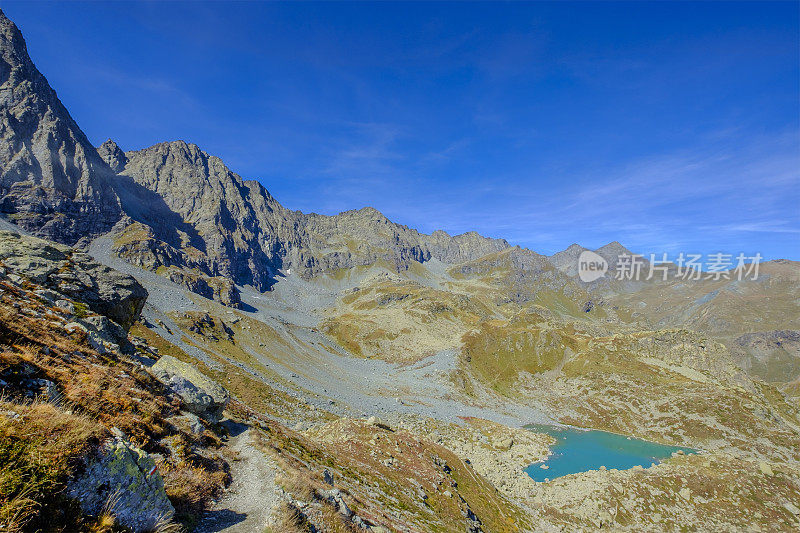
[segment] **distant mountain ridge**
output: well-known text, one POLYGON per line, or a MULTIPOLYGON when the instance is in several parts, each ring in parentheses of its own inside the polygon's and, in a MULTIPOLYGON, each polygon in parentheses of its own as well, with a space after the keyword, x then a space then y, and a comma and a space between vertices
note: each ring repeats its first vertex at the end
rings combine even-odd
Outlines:
POLYGON ((184 141, 167 142, 125 153, 111 139, 95 150, 29 57, 23 37, 14 24, 0 11, 2 62, 0 69, 3 90, 0 99, 0 150, 2 210, 24 229, 52 240, 72 244, 104 234, 114 227, 122 235, 114 248, 124 259, 149 268, 191 269, 206 277, 221 277, 265 291, 280 270, 291 268, 305 276, 382 261, 398 270, 407 269, 410 261, 424 261, 434 258, 450 263, 470 260, 510 246, 505 240, 485 238, 473 232, 453 237, 439 230, 430 236, 392 222, 371 207, 334 216, 308 215, 286 209, 258 182, 243 180, 219 159, 184 141))
POLYGON ((258 182, 244 180, 225 166, 221 160, 184 141, 166 142, 141 150, 122 153, 112 141, 100 147, 100 153, 120 169, 114 186, 130 219, 153 229, 152 237, 137 240, 133 234, 141 230, 129 225, 128 235, 116 249, 121 256, 135 263, 153 268, 172 266, 198 268, 208 275, 229 277, 238 284, 249 284, 260 290, 268 288, 278 271, 290 268, 305 276, 382 261, 400 271, 408 268, 410 260, 420 262, 435 258, 448 263, 470 260, 510 246, 505 240, 485 238, 473 232, 453 237, 441 231, 428 235, 392 222, 372 207, 349 211, 333 216, 303 213, 285 208, 258 182), (159 257, 158 248, 170 250, 159 257), (142 240, 154 241, 144 246, 142 240))

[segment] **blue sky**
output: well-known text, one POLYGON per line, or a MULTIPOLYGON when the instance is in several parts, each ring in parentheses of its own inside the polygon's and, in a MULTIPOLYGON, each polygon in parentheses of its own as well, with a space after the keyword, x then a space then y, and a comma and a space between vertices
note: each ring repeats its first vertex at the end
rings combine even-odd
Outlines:
POLYGON ((473 230, 550 254, 576 242, 592 248, 616 239, 637 252, 759 252, 769 258, 800 258, 800 41, 798 3, 464 3, 159 3, 52 3, 0 1, 0 7, 22 28, 32 57, 93 143, 113 138, 127 151, 167 140, 184 139, 219 157, 244 178, 258 179, 288 208, 328 214, 372 205, 393 220, 427 232, 441 228, 453 234, 473 230))

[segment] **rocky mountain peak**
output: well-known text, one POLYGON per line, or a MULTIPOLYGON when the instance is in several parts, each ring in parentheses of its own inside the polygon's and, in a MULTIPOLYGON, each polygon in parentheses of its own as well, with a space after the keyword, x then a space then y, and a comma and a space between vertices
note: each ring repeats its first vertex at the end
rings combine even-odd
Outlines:
POLYGON ((178 139, 179 140, 165 142, 158 145, 161 149, 177 157, 184 157, 192 161, 203 160, 215 157, 210 155, 197 145, 193 143, 178 139))
POLYGON ((626 254, 630 255, 633 253, 617 241, 613 241, 595 250, 598 254, 603 255, 605 254, 614 255, 626 254))
POLYGON ((352 218, 358 220, 377 222, 382 223, 389 222, 389 220, 383 213, 372 207, 364 207, 357 210, 351 210, 340 213, 338 216, 344 218, 352 218))
POLYGON ((577 263, 581 253, 587 250, 586 248, 576 243, 574 243, 565 249, 554 254, 548 258, 551 264, 561 271, 570 276, 574 276, 577 275, 577 263))
POLYGON ((565 252, 574 253, 581 253, 587 249, 576 243, 574 243, 564 250, 565 252))
POLYGON ((18 28, 0 10, 0 210, 25 229, 52 240, 73 244, 81 239, 107 231, 121 216, 120 203, 108 180, 113 174, 72 118, 44 77, 29 58, 25 42, 18 28))
MULTIPOLYGON (((6 17, 5 13, 0 8, 0 47, 5 65, 22 64, 26 63, 29 59, 26 44, 21 33, 14 23, 6 17)), ((5 75, 1 81, 5 82, 5 75)))
POLYGON ((111 139, 107 139, 97 150, 102 159, 104 160, 115 173, 121 172, 124 168, 128 160, 123 150, 111 139))

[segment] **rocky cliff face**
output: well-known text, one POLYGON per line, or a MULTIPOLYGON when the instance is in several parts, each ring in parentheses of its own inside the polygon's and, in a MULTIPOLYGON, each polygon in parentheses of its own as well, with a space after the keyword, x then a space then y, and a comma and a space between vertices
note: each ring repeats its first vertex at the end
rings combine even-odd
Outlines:
POLYGON ((441 231, 426 236, 406 226, 393 223, 375 209, 369 208, 328 216, 290 211, 281 205, 257 182, 244 180, 225 166, 221 160, 184 141, 162 143, 143 150, 122 153, 113 141, 108 141, 97 150, 111 166, 120 170, 114 183, 127 215, 140 224, 126 230, 116 242, 115 252, 135 264, 153 269, 163 267, 198 270, 206 277, 223 277, 264 290, 270 286, 279 270, 291 268, 304 278, 345 268, 381 262, 399 271, 407 269, 412 261, 422 262, 434 258, 450 263, 474 259, 509 246, 505 240, 484 238, 474 232, 452 237, 441 231))
MULTIPOLYGON (((299 215, 284 208, 258 183, 244 180, 228 169, 220 159, 207 154, 194 145, 179 141, 157 144, 147 149, 125 153, 127 162, 117 178, 117 185, 126 213, 133 219, 151 228, 155 242, 136 253, 140 256, 150 253, 154 247, 170 246, 172 256, 164 266, 197 268, 208 276, 222 276, 241 284, 250 284, 261 290, 268 288, 274 275, 280 268, 289 248, 298 246, 300 238, 298 223, 299 215)), ((136 262, 143 263, 129 250, 125 258, 131 257, 136 262)))
POLYGON ((348 211, 334 216, 304 215, 301 220, 303 230, 302 249, 297 251, 292 261, 293 266, 304 269, 312 274, 361 265, 367 265, 382 261, 400 271, 407 269, 411 261, 423 262, 434 258, 446 263, 457 263, 474 259, 510 247, 503 239, 489 239, 472 232, 452 237, 440 230, 430 235, 423 234, 406 226, 394 223, 372 207, 358 210, 348 211))
POLYGON ((82 238, 106 232, 122 216, 119 203, 108 181, 112 173, 64 107, 42 74, 38 71, 28 55, 25 42, 18 28, 0 10, 0 210, 25 229, 52 240, 73 244, 82 238))

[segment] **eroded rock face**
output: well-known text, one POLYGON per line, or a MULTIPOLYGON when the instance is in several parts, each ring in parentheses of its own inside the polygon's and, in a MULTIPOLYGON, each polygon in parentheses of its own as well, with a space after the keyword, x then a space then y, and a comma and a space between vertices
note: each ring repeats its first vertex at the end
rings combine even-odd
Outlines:
POLYGON ((149 369, 153 376, 175 393, 180 396, 190 411, 212 422, 217 422, 222 419, 222 414, 229 400, 229 395, 227 390, 200 372, 193 366, 170 356, 164 355, 149 369))
POLYGON ((175 511, 166 494, 162 478, 156 467, 154 459, 144 451, 131 445, 121 438, 115 438, 98 451, 90 460, 84 472, 69 483, 67 495, 77 499, 85 512, 95 515, 102 511, 109 502, 114 502, 110 509, 118 523, 137 532, 154 530, 157 524, 171 519, 175 511))
POLYGON ((15 25, 0 10, 0 210, 16 223, 27 230, 54 241, 74 244, 84 237, 102 234, 121 218, 120 204, 109 182, 113 174, 72 118, 44 77, 37 69, 29 57, 24 39, 15 25))
POLYGON ((239 291, 234 284, 229 279, 219 276, 211 277, 175 269, 169 269, 166 276, 172 281, 187 288, 189 290, 206 298, 215 300, 229 307, 237 308, 241 307, 241 300, 239 291))
POLYGON ((29 279, 75 301, 85 304, 89 309, 110 319, 127 331, 140 314, 147 297, 147 291, 132 277, 95 262, 91 257, 65 246, 7 231, 0 231, 0 260, 10 272, 29 279))
POLYGON ((96 149, 101 157, 115 173, 121 171, 127 163, 127 158, 121 148, 112 140, 109 139, 96 149))

